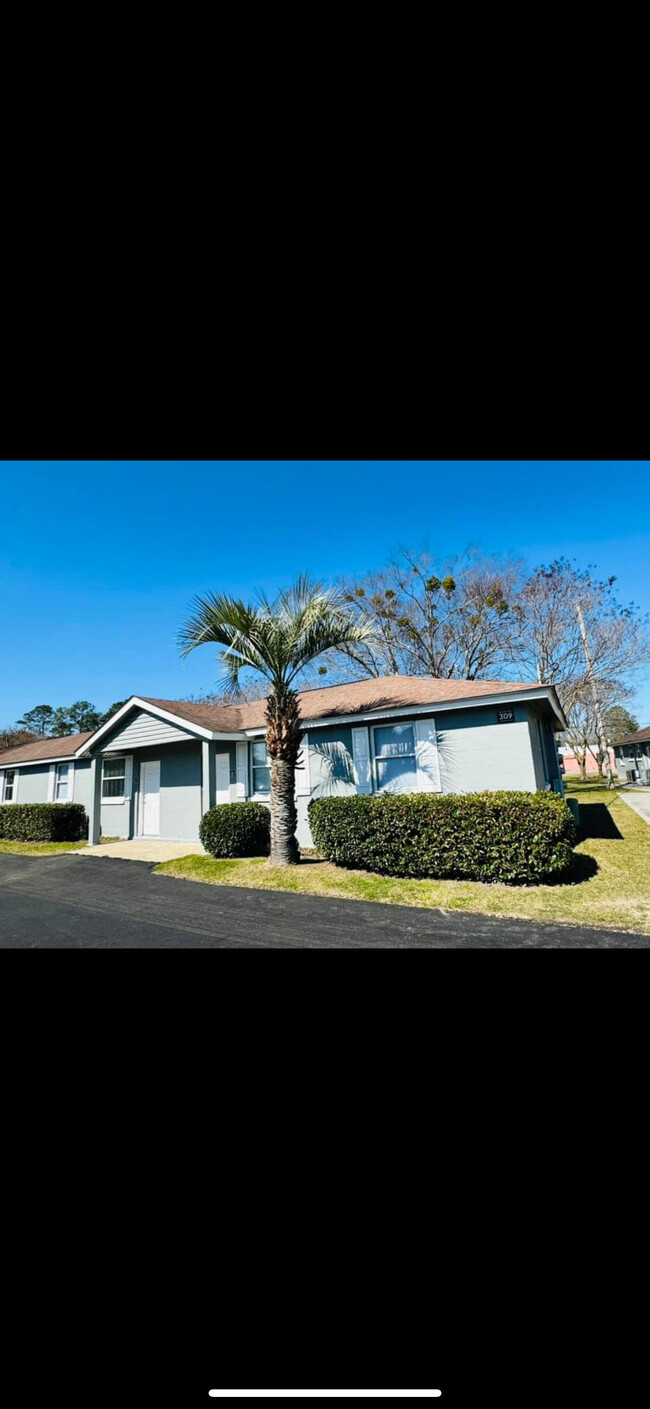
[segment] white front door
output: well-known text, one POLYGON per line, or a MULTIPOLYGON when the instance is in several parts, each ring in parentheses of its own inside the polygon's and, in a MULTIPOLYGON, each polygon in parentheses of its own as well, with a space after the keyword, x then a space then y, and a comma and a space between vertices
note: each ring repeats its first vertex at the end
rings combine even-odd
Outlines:
POLYGON ((141 762, 140 774, 141 834, 145 836, 158 836, 160 829, 160 760, 141 762))
POLYGON ((216 754, 216 804, 222 804, 230 802, 230 762, 228 753, 216 754))

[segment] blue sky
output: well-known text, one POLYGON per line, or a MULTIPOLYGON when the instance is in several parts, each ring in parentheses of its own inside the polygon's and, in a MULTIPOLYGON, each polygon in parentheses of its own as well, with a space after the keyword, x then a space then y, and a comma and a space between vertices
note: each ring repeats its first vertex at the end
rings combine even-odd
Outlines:
MULTIPOLYGON (((69 704, 83 697, 102 709, 133 692, 174 699, 215 688, 219 673, 214 649, 207 647, 181 663, 175 637, 196 592, 212 589, 247 595, 260 585, 271 591, 303 572, 327 579, 380 566, 398 545, 429 546, 445 556, 475 544, 485 551, 523 555, 531 566, 562 554, 596 565, 602 575, 617 574, 619 596, 650 609, 650 534, 632 507, 648 477, 648 462, 478 461, 2 461, 0 571, 0 724, 9 724, 36 703, 69 704), (626 487, 635 491, 621 513, 621 493, 626 487)), ((650 680, 639 687, 636 710, 643 724, 650 724, 650 680)))

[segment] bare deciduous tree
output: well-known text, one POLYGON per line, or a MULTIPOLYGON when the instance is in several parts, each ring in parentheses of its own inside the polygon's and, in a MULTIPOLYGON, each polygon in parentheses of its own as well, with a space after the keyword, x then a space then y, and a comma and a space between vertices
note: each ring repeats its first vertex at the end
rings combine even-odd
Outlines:
POLYGON ((518 562, 483 557, 473 549, 463 556, 439 562, 427 551, 417 553, 402 548, 387 568, 369 573, 359 581, 344 583, 345 599, 356 618, 366 626, 371 636, 365 645, 348 647, 338 655, 364 675, 406 674, 471 679, 490 677, 508 656, 512 634, 519 622, 512 615, 511 603, 517 592, 522 568, 518 562))
POLYGON ((0 750, 14 748, 24 744, 36 741, 41 736, 32 730, 15 726, 9 726, 4 728, 0 728, 0 750))
MULTIPOLYGON (((222 690, 209 691, 184 697, 185 702, 218 706, 230 706, 233 702, 232 693, 222 690)), ((259 683, 249 681, 240 684, 238 696, 238 701, 250 703, 265 698, 268 692, 268 688, 261 679, 259 683)))
POLYGON ((347 603, 357 619, 369 626, 370 638, 360 646, 352 645, 336 655, 334 670, 352 666, 355 674, 374 676, 395 673, 452 678, 512 678, 555 684, 570 725, 571 742, 584 775, 587 750, 594 744, 600 772, 607 756, 598 734, 593 697, 589 704, 589 674, 576 606, 581 605, 602 711, 629 698, 631 680, 650 667, 649 621, 633 604, 623 605, 614 597, 615 576, 600 581, 592 568, 582 569, 562 558, 524 574, 521 560, 490 558, 470 549, 463 557, 437 564, 430 553, 402 549, 387 567, 344 585, 347 603))
POLYGON ((617 681, 624 686, 634 674, 647 670, 650 664, 650 642, 648 616, 642 616, 634 604, 622 606, 613 594, 614 577, 598 581, 591 568, 582 570, 564 558, 538 569, 525 581, 512 610, 519 629, 511 634, 510 651, 512 664, 523 678, 556 685, 567 717, 583 704, 589 680, 576 606, 581 604, 596 681, 617 681))
MULTIPOLYGON (((592 757, 596 763, 598 774, 602 777, 607 754, 599 737, 593 693, 589 685, 584 683, 572 693, 572 704, 567 713, 568 726, 566 737, 578 764, 582 780, 586 782, 588 754, 592 757)), ((597 685, 598 697, 602 712, 606 713, 632 695, 632 690, 618 681, 598 680, 597 685)))

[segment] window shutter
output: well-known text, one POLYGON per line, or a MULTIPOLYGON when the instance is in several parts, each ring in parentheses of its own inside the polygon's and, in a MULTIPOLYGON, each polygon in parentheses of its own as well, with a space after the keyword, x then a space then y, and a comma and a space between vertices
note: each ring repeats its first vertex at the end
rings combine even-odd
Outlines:
POLYGON ((4 800, 4 770, 0 768, 0 805, 4 800))
POLYGON ((133 756, 131 755, 125 757, 125 787, 124 796, 125 800, 130 798, 132 793, 133 771, 133 756))
POLYGON ((68 796, 67 798, 68 802, 72 802, 74 795, 75 767, 74 761, 68 764, 68 796))
POLYGON ((237 742, 236 747, 237 781, 237 798, 245 800, 248 796, 249 791, 248 780, 248 742, 237 742))
POLYGON ((295 772, 295 790, 297 796, 309 796, 311 792, 308 733, 304 733, 301 744, 302 759, 295 772))
POLYGON ((47 801, 52 802, 55 796, 56 764, 52 764, 49 769, 47 801))
POLYGON ((419 790, 425 792, 441 792, 441 786, 438 750, 435 723, 433 719, 419 720, 414 723, 416 758, 417 762, 418 784, 419 790))
POLYGON ((369 741, 369 732, 367 727, 352 728, 353 755, 356 775, 357 793, 372 793, 371 767, 369 741))

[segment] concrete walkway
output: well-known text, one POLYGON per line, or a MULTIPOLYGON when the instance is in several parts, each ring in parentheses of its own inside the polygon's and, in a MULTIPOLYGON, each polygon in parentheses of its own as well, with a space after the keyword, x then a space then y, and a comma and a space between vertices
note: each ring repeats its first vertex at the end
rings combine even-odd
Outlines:
POLYGON ((140 838, 113 842, 68 853, 95 859, 115 859, 157 863, 189 855, 207 855, 201 843, 164 841, 140 838))
POLYGON ((635 787, 628 789, 622 789, 618 794, 644 821, 650 825, 650 788, 635 787))

